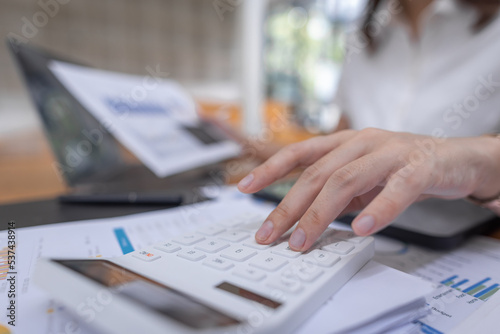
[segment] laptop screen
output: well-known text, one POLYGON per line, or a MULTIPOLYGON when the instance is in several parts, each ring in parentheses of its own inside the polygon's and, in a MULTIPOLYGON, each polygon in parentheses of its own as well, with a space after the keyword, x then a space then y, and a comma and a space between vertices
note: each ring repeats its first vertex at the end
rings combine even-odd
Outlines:
POLYGON ((38 111, 46 132, 47 137, 57 160, 53 163, 53 167, 61 178, 70 186, 88 183, 115 173, 125 165, 120 154, 120 146, 101 123, 86 111, 76 99, 66 90, 49 69, 47 65, 52 60, 65 61, 27 44, 20 43, 13 39, 8 39, 8 46, 17 63, 36 108, 38 111))

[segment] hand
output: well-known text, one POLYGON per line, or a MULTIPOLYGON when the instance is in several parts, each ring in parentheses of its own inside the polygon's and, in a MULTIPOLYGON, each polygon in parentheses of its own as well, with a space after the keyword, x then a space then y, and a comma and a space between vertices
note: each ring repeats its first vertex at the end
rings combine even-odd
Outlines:
POLYGON ((362 236, 370 235, 388 225, 413 202, 430 197, 450 199, 462 198, 471 194, 480 198, 487 198, 500 192, 500 178, 496 172, 500 167, 500 141, 495 138, 484 137, 447 139, 403 133, 398 133, 374 129, 360 131, 348 130, 325 136, 315 138, 285 147, 241 180, 238 186, 242 192, 251 193, 259 191, 298 167, 307 167, 284 199, 268 217, 256 234, 256 241, 265 244, 272 243, 299 220, 298 225, 289 240, 290 246, 295 251, 306 251, 334 219, 342 214, 363 209, 353 222, 352 227, 355 233, 362 236))

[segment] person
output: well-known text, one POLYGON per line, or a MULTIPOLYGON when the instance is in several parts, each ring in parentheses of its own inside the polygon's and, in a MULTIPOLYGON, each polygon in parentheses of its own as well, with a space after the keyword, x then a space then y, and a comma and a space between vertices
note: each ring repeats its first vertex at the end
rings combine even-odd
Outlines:
POLYGON ((461 0, 369 0, 368 12, 360 27, 353 30, 347 38, 347 49, 341 78, 335 100, 344 115, 345 123, 343 127, 358 130, 370 127, 444 137, 476 136, 487 133, 497 133, 500 129, 500 63, 496 60, 500 50, 500 19, 498 13, 500 1, 480 0, 469 1, 461 0))
POLYGON ((360 131, 346 130, 329 135, 317 137, 285 147, 241 180, 237 187, 244 193, 253 193, 262 189, 299 166, 307 166, 290 191, 258 230, 255 237, 258 243, 270 244, 299 221, 289 240, 291 250, 304 251, 311 247, 320 235, 336 217, 347 212, 362 210, 352 223, 353 230, 357 235, 365 236, 376 232, 389 224, 413 202, 428 198, 455 199, 467 197, 481 203, 500 215, 500 135, 444 139, 430 136, 368 128, 360 131))
MULTIPOLYGON (((378 186, 362 197, 352 196, 353 203, 328 202, 326 195, 318 196, 329 190, 328 172, 332 176, 342 172, 348 181, 370 187, 379 175, 374 168, 356 181, 350 180, 350 166, 367 166, 354 161, 372 161, 374 167, 384 163, 383 158, 365 153, 357 158, 329 143, 352 136, 352 142, 339 145, 360 153, 366 145, 356 138, 371 138, 365 129, 371 127, 398 133, 379 133, 375 139, 390 138, 398 142, 401 138, 422 135, 428 137, 412 137, 421 147, 419 151, 407 145, 413 156, 401 149, 398 156, 387 156, 386 165, 379 168, 400 167, 406 159, 413 159, 409 166, 419 165, 416 157, 434 158, 443 168, 440 175, 446 180, 450 179, 444 167, 451 167, 452 157, 446 163, 432 155, 428 157, 425 153, 433 152, 426 146, 433 147, 444 154, 447 148, 454 149, 465 138, 500 132, 500 64, 496 60, 496 55, 500 54, 500 20, 497 15, 500 5, 499 1, 439 0, 369 0, 366 19, 348 38, 345 64, 335 101, 344 113, 338 129, 350 128, 361 132, 341 132, 337 135, 317 138, 307 143, 310 151, 317 144, 316 155, 297 157, 297 163, 316 161, 324 168, 328 167, 326 172, 317 170, 318 164, 311 164, 292 191, 270 216, 256 236, 258 242, 272 242, 290 223, 302 217, 299 227, 290 240, 293 250, 306 250, 325 227, 325 219, 331 221, 339 215, 366 206, 365 210, 380 207, 379 201, 389 201, 383 191, 371 205, 369 200, 385 183, 377 180, 378 186), (339 152, 351 158, 353 164, 342 165, 342 159, 332 159, 339 152), (318 202, 329 209, 318 210, 318 202), (305 187, 304 177, 312 189, 305 187), (330 148, 330 153, 325 153, 325 148, 330 148)), ((388 203, 399 208, 387 216, 360 215, 353 222, 354 231, 361 235, 373 233, 397 218, 397 223, 409 228, 418 225, 434 226, 443 221, 450 221, 458 225, 473 219, 483 220, 491 217, 492 213, 466 201, 450 201, 468 195, 462 190, 447 197, 428 189, 415 198, 400 197, 404 204, 388 203)), ((279 174, 273 170, 273 163, 288 171, 279 161, 289 159, 286 152, 302 147, 292 146, 273 157, 249 175, 256 180, 247 188, 248 177, 240 185, 240 190, 247 192, 255 191, 279 174), (263 171, 269 169, 269 176, 257 175, 263 171)), ((491 138, 476 138, 470 142, 492 141, 491 138)), ((471 176, 464 170, 457 172, 460 176, 471 176)), ((459 162, 473 168, 468 159, 459 162)), ((458 186, 460 179, 453 179, 454 184, 458 186)), ((393 175, 385 170, 387 178, 393 175)))

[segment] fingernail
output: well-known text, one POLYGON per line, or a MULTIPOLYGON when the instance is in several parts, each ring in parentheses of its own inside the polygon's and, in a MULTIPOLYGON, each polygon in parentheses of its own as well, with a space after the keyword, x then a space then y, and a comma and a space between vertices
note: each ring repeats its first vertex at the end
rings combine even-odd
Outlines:
POLYGON ((368 215, 361 217, 356 223, 354 227, 356 232, 359 234, 369 234, 370 232, 373 228, 375 224, 375 221, 373 217, 369 215, 368 215))
POLYGON ((260 228, 256 233, 256 239, 260 241, 265 241, 271 234, 273 230, 273 224, 272 222, 268 220, 269 221, 265 221, 260 228))
POLYGON ((245 188, 247 188, 252 182, 254 178, 254 175, 252 174, 250 174, 245 177, 238 183, 238 187, 245 188))
POLYGON ((289 240, 289 244, 291 248, 296 249, 301 249, 305 243, 306 237, 305 233, 302 228, 297 228, 292 234, 289 240))

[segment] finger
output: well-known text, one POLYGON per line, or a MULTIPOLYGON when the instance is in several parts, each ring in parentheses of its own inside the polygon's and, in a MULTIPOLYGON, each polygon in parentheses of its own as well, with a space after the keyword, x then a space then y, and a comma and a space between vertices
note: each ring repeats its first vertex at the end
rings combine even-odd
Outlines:
POLYGON ((337 147, 354 135, 355 131, 348 130, 327 136, 317 137, 287 146, 270 158, 264 163, 256 168, 248 175, 239 182, 238 187, 240 191, 247 193, 252 193, 260 190, 277 180, 285 176, 295 168, 299 166, 308 166, 315 162, 330 151, 337 147))
POLYGON ((330 176, 339 169, 362 156, 370 149, 370 145, 360 142, 354 143, 348 141, 324 156, 304 171, 295 184, 283 199, 276 209, 271 212, 262 227, 256 234, 256 241, 267 244, 273 242, 278 238, 299 220, 299 218, 303 215, 319 193, 330 176))
POLYGON ((353 198, 370 191, 383 181, 392 170, 393 166, 390 159, 386 158, 391 152, 383 154, 377 152, 366 155, 346 165, 335 172, 330 176, 318 195, 314 201, 301 218, 297 227, 290 238, 289 242, 292 249, 298 251, 304 251, 311 247, 312 245, 334 219, 346 208, 353 198))
POLYGON ((380 193, 383 188, 379 185, 374 188, 368 192, 364 194, 354 197, 351 201, 337 217, 341 217, 347 214, 354 212, 359 211, 363 209, 380 193))
POLYGON ((415 172, 406 177, 403 177, 397 174, 393 175, 389 180, 387 184, 384 188, 356 218, 352 223, 352 227, 355 233, 361 236, 369 235, 376 232, 385 227, 393 221, 406 209, 413 203, 419 199, 428 186, 428 181, 424 175, 428 175, 428 173, 417 173, 415 172))

